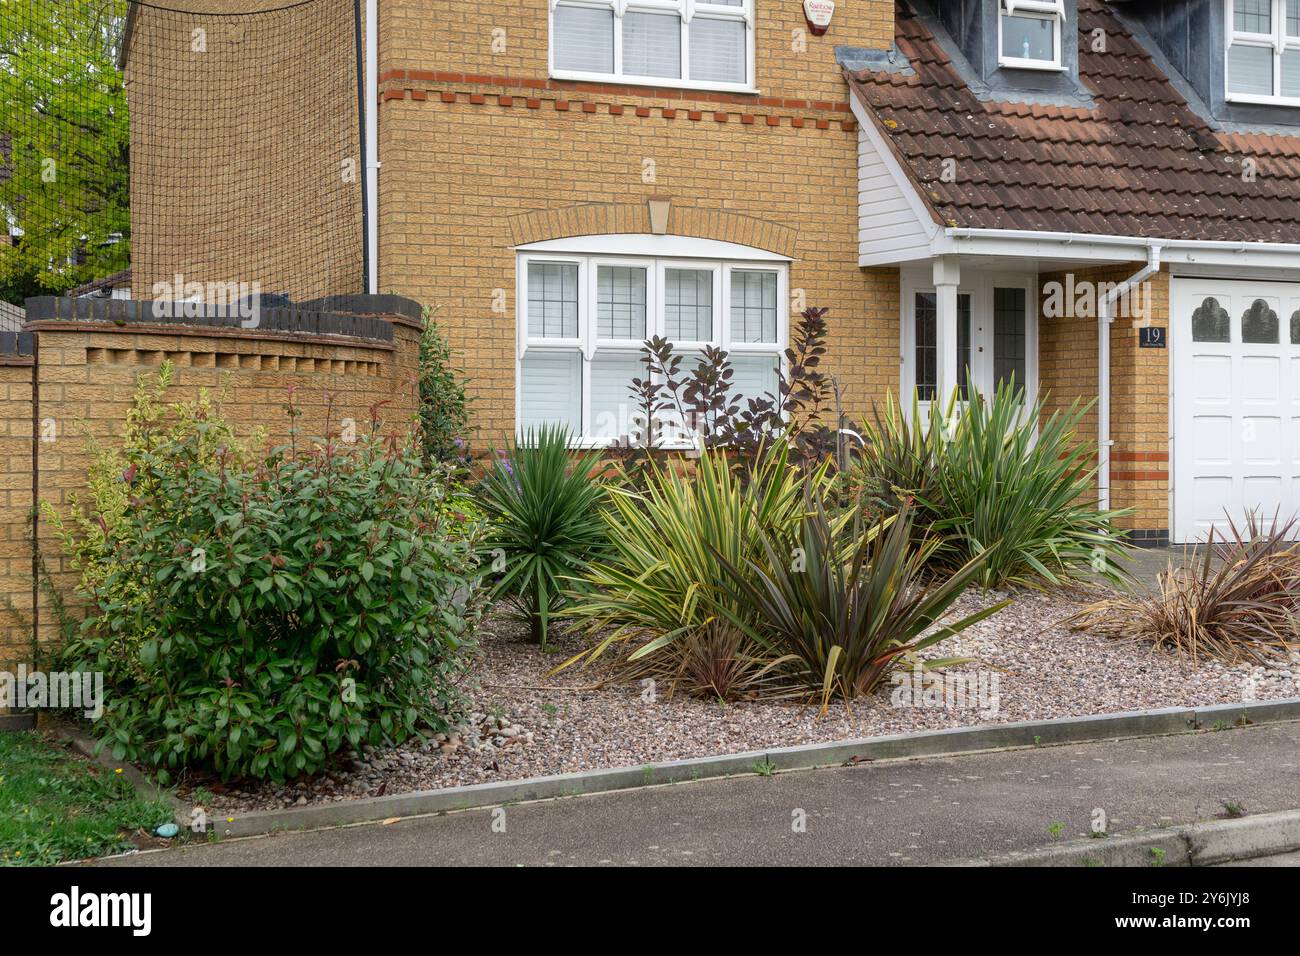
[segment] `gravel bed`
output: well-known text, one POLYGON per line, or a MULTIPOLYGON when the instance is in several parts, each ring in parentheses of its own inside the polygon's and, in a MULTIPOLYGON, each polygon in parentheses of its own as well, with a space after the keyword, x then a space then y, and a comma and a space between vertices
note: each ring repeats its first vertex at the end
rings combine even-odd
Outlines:
MULTIPOLYGON (((1144 645, 1071 632, 1059 623, 1078 609, 1082 594, 1017 592, 1010 607, 931 650, 932 656, 973 658, 946 671, 983 678, 986 695, 950 706, 917 693, 917 705, 908 706, 903 689, 886 683, 871 697, 854 703, 851 711, 838 703, 822 718, 814 708, 759 702, 724 705, 683 696, 645 701, 639 686, 590 687, 610 672, 604 662, 585 669, 577 665, 549 678, 549 672, 583 646, 574 639, 561 637, 556 650, 546 654, 526 641, 520 626, 500 615, 486 619, 479 633, 483 657, 475 669, 479 686, 471 692, 475 712, 453 738, 412 742, 396 750, 346 757, 317 778, 284 786, 216 782, 196 778, 181 782, 181 799, 195 802, 192 789, 201 785, 213 795, 200 794, 210 811, 243 812, 594 769, 644 765, 653 762, 924 730, 1177 706, 1194 706, 1300 696, 1300 661, 1268 668, 1184 660, 1144 645), (996 676, 996 713, 988 693, 996 676)), ((1008 595, 970 593, 960 599, 953 612, 963 615, 1008 595)))

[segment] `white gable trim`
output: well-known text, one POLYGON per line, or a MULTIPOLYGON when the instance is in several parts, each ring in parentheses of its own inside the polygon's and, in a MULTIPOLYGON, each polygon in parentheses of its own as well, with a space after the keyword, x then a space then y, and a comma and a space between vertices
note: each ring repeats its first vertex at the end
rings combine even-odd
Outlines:
POLYGON ((858 175, 859 179, 859 266, 871 266, 926 259, 933 255, 933 246, 942 229, 930 207, 917 192, 914 183, 897 158, 867 109, 856 96, 851 96, 850 104, 859 129, 858 175))

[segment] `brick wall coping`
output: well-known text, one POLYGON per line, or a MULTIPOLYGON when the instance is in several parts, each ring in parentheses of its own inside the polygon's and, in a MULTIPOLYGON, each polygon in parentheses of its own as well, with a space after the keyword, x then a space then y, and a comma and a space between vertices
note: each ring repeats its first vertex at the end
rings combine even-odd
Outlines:
POLYGON ((179 338, 205 338, 321 345, 336 347, 342 346, 384 352, 394 352, 398 348, 393 342, 348 335, 302 333, 289 331, 268 332, 251 329, 220 327, 199 327, 178 325, 128 324, 124 326, 114 323, 88 321, 43 320, 29 323, 28 328, 35 333, 40 331, 73 333, 78 332, 152 335, 179 338))
POLYGON ((336 336, 388 343, 394 341, 393 323, 418 326, 419 305, 398 296, 350 296, 316 300, 297 305, 280 296, 263 296, 255 327, 245 329, 239 309, 225 306, 169 303, 170 309, 159 310, 155 301, 52 297, 28 298, 25 333, 35 329, 65 327, 68 322, 97 324, 106 323, 142 332, 177 334, 187 330, 187 334, 225 334, 258 338, 293 336, 336 336), (171 316, 156 314, 160 311, 171 311, 171 316), (335 306, 330 311, 320 308, 327 305, 335 306), (198 312, 187 316, 186 311, 198 312))
MULTIPOLYGON (((29 332, 0 331, 0 360, 33 355, 34 350, 34 336, 29 332)), ((21 362, 6 362, 6 364, 25 364, 21 362)))

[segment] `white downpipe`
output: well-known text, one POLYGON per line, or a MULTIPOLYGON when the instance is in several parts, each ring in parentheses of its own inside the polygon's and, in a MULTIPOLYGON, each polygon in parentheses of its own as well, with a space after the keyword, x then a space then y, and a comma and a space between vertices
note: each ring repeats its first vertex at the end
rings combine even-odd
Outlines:
POLYGON ((1098 427, 1098 494, 1099 508, 1104 511, 1110 509, 1110 451, 1112 443, 1110 436, 1110 327, 1113 320, 1113 304, 1119 297, 1135 287, 1160 270, 1161 246, 1158 242, 1147 245, 1148 253, 1148 264, 1098 299, 1098 356, 1099 366, 1098 427))
POLYGON ((379 229, 378 180, 380 165, 378 151, 378 78, 379 74, 378 9, 379 0, 366 0, 365 27, 366 72, 365 77, 366 100, 365 111, 366 136, 365 143, 366 156, 365 160, 367 200, 369 219, 367 226, 369 257, 367 283, 367 291, 372 294, 379 294, 379 229))

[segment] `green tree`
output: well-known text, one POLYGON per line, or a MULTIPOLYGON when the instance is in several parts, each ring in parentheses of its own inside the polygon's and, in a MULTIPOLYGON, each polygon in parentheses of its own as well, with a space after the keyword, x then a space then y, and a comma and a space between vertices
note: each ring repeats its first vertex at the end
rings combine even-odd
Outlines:
POLYGON ((33 277, 38 288, 53 293, 125 268, 129 262, 128 114, 119 60, 128 0, 0 0, 5 13, 0 18, 0 216, 22 231, 17 246, 0 245, 0 288, 29 287, 33 277))

